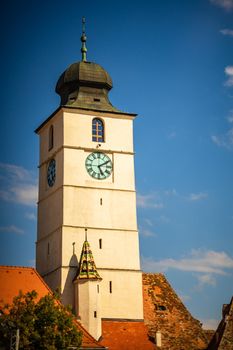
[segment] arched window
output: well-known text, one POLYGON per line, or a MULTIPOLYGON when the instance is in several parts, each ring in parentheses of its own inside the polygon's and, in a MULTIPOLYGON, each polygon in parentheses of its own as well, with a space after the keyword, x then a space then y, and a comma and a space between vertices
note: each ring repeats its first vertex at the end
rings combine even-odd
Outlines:
POLYGON ((51 150, 53 148, 54 144, 54 134, 53 125, 51 125, 49 131, 49 150, 51 150))
POLYGON ((97 118, 94 118, 92 121, 92 141, 99 142, 104 142, 104 125, 102 120, 97 118))

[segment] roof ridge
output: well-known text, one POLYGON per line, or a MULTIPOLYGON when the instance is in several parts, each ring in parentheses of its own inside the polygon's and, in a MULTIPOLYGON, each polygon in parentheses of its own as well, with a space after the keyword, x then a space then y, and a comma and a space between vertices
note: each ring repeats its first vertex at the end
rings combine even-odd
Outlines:
POLYGON ((34 267, 26 266, 12 265, 0 265, 0 268, 14 268, 15 270, 15 268, 30 269, 36 269, 34 267))

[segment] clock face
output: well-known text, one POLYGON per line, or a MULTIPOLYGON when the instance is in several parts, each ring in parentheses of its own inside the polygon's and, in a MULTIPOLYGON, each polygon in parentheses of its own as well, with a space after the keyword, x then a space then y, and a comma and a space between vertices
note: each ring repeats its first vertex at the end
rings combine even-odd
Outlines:
POLYGON ((50 160, 47 171, 47 180, 49 187, 52 187, 54 185, 56 177, 56 163, 55 159, 51 159, 53 160, 50 160))
POLYGON ((88 155, 88 156, 85 163, 88 174, 92 177, 99 180, 105 179, 111 175, 113 168, 112 162, 110 158, 105 154, 100 152, 95 152, 88 155))

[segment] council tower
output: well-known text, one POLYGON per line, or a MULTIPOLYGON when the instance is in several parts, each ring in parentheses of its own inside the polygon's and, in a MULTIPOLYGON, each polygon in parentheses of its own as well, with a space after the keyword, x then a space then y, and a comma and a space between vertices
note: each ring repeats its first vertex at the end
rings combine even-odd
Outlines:
POLYGON ((133 121, 137 114, 121 112, 110 103, 108 94, 112 86, 111 77, 99 64, 87 61, 86 36, 83 20, 82 47, 82 60, 69 66, 59 78, 55 89, 61 98, 61 105, 36 130, 40 140, 39 177, 38 224, 36 250, 36 268, 53 291, 60 287, 63 304, 70 304, 83 325, 97 340, 101 335, 101 320, 112 319, 116 320, 143 321, 142 276, 140 268, 138 232, 137 228, 133 136, 133 121))

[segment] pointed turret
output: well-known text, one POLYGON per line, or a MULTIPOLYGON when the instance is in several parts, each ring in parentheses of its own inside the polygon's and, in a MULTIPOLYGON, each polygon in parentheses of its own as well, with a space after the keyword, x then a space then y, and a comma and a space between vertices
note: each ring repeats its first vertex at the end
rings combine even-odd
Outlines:
POLYGON ((79 262, 79 267, 77 275, 74 280, 75 292, 75 305, 76 313, 79 317, 82 324, 89 332, 94 338, 98 340, 102 333, 101 322, 101 316, 100 293, 100 283, 102 279, 99 274, 96 267, 90 245, 87 239, 87 229, 85 229, 85 240, 83 245, 79 262))
POLYGON ((101 278, 97 270, 94 260, 92 252, 90 248, 90 244, 86 239, 83 244, 80 260, 79 266, 79 270, 76 279, 90 279, 101 280, 101 278))

